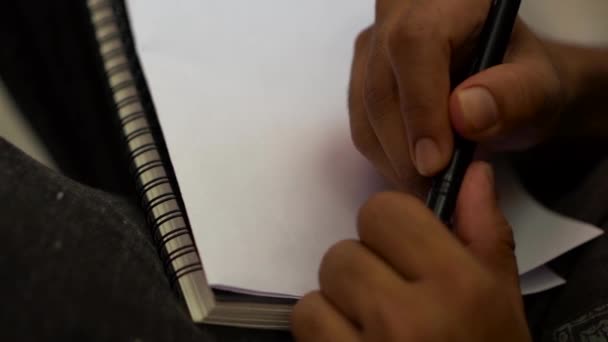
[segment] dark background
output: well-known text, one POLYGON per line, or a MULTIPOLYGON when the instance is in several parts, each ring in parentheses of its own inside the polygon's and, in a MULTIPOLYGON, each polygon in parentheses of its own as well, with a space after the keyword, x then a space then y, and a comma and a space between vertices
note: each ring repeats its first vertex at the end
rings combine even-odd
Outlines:
POLYGON ((21 1, 0 1, 0 76, 22 112, 40 137, 59 167, 62 173, 84 184, 118 194, 130 194, 134 186, 129 175, 123 148, 113 120, 114 113, 106 94, 102 74, 99 68, 85 1, 51 1, 19 0, 21 1))

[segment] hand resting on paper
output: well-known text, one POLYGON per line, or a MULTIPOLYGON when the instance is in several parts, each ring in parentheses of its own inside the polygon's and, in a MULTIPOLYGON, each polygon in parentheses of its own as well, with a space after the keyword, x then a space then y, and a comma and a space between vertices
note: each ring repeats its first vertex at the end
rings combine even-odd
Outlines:
POLYGON ((359 241, 343 241, 333 246, 324 257, 320 270, 320 290, 306 295, 295 307, 292 320, 294 334, 299 341, 463 341, 471 342, 494 341, 530 341, 520 295, 511 229, 497 206, 494 188, 492 168, 487 164, 478 161, 471 166, 465 178, 455 215, 455 234, 451 233, 417 198, 397 193, 385 193, 374 196, 361 210, 358 221, 359 241))
MULTIPOLYGON (((516 23, 504 64, 470 77, 451 91, 451 82, 470 62, 475 43, 491 2, 486 0, 458 0, 404 1, 376 0, 376 22, 360 34, 356 41, 351 75, 349 103, 352 138, 357 148, 391 181, 401 190, 422 195, 424 188, 423 176, 431 176, 446 166, 453 152, 453 131, 471 140, 478 141, 485 150, 511 150, 529 147, 556 133, 560 125, 567 127, 568 134, 573 134, 574 126, 597 126, 597 118, 586 117, 580 111, 582 99, 598 89, 598 79, 608 79, 590 76, 601 70, 606 75, 606 64, 598 57, 606 55, 598 49, 587 49, 538 39, 521 20, 516 23), (565 116, 569 108, 576 108, 577 115, 565 116)), ((604 117, 602 127, 608 126, 604 117)))

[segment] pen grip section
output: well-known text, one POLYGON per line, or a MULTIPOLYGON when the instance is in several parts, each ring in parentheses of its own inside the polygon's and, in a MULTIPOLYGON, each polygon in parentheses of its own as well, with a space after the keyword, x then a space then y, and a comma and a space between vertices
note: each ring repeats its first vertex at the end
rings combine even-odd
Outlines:
POLYGON ((462 138, 457 136, 456 142, 460 148, 456 149, 448 167, 434 179, 433 183, 426 202, 428 208, 432 209, 434 213, 441 221, 449 226, 451 223, 452 214, 455 208, 459 191, 467 169, 461 166, 465 165, 469 165, 473 160, 475 149, 475 144, 462 138))

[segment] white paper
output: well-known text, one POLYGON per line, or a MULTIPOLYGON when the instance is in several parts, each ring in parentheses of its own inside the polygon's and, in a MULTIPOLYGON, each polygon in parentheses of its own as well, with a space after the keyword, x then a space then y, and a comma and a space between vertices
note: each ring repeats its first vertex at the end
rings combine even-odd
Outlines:
MULTIPOLYGON (((299 296, 317 287, 317 269, 323 254, 332 244, 342 239, 356 237, 355 220, 358 208, 370 194, 382 188, 382 184, 370 165, 353 148, 349 133, 346 98, 353 44, 356 34, 373 20, 374 0, 300 0, 167 1, 133 0, 128 3, 138 50, 184 199, 196 242, 210 283, 229 288, 291 296, 299 296)), ((518 240, 523 269, 530 269, 576 244, 551 250, 540 258, 525 248, 544 249, 548 239, 534 239, 541 245, 531 245, 518 240)), ((553 224, 533 221, 526 229, 534 229, 540 224, 543 234, 551 234, 553 224)), ((517 233, 516 238, 538 238, 533 234, 517 233)), ((535 215, 533 209, 526 209, 526 215, 535 215)), ((519 224, 526 219, 522 217, 514 221, 519 224)))
POLYGON ((564 279, 544 265, 520 276, 520 284, 522 295, 528 295, 537 293, 551 289, 566 283, 565 279, 564 279))
POLYGON ((500 206, 512 226, 516 243, 516 253, 519 272, 523 274, 544 264, 562 254, 602 234, 601 230, 589 224, 560 215, 545 208, 538 203, 527 193, 516 179, 510 168, 503 162, 497 162, 495 166, 500 206))

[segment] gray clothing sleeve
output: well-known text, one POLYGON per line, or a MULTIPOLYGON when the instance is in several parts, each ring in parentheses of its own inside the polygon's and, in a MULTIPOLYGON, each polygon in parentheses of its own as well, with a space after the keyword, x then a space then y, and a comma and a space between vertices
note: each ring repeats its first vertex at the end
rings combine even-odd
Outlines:
POLYGON ((141 213, 131 202, 81 185, 39 164, 0 138, 0 228, 3 252, 0 257, 0 296, 2 300, 0 307, 0 341, 75 340, 88 341, 290 341, 290 335, 282 333, 196 326, 191 321, 187 312, 171 287, 141 213))

